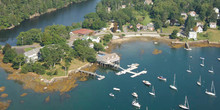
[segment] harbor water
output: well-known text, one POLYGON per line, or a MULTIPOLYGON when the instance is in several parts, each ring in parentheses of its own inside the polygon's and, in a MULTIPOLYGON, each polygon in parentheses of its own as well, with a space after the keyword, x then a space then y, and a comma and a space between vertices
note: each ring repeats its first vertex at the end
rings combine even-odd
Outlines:
POLYGON ((137 100, 141 105, 141 110, 145 110, 147 105, 149 110, 181 110, 178 106, 179 104, 183 104, 187 95, 189 104, 191 110, 220 110, 219 106, 220 102, 219 95, 220 97, 220 63, 217 59, 220 55, 220 48, 193 48, 190 52, 182 48, 178 49, 172 49, 166 44, 160 43, 156 45, 152 42, 134 41, 119 45, 112 51, 115 52, 121 56, 120 66, 124 68, 129 68, 126 66, 135 63, 141 64, 134 72, 140 72, 146 68, 147 73, 131 79, 131 74, 115 75, 116 71, 101 68, 97 69, 96 73, 105 76, 105 79, 101 80, 93 79, 92 78, 84 82, 78 82, 78 86, 72 90, 61 96, 59 92, 49 93, 36 93, 31 90, 26 90, 22 89, 22 85, 18 82, 7 80, 7 73, 1 69, 0 80, 0 86, 5 86, 6 88, 5 93, 9 94, 9 97, 3 100, 11 99, 12 102, 8 110, 50 110, 91 110, 135 110, 131 103, 134 99, 131 92, 136 92, 139 96, 137 100), (147 86, 142 83, 142 80, 149 80, 155 89, 156 96, 154 97, 148 94, 152 88, 147 86), (216 97, 212 97, 205 94, 207 88, 210 92, 212 80, 214 82, 216 93, 216 97), (173 84, 173 77, 176 73, 176 86, 179 91, 170 90, 169 85, 173 84), (159 76, 164 76, 168 80, 166 82, 160 81, 156 78, 159 76), (151 54, 156 49, 162 50, 162 53, 157 55, 151 54), (201 74, 202 80, 202 85, 201 87, 196 84, 201 74), (200 66, 201 61, 200 57, 204 57, 205 67, 200 66), (208 70, 213 66, 214 70, 214 74, 209 73, 208 70), (186 71, 190 64, 192 73, 187 73, 186 71), (20 97, 20 95, 25 92, 29 94, 26 97, 20 97), (113 86, 122 89, 119 91, 113 91, 113 86), (48 96, 50 96, 50 101, 46 103, 44 100, 48 96), (115 97, 109 96, 109 93, 113 93, 115 97))

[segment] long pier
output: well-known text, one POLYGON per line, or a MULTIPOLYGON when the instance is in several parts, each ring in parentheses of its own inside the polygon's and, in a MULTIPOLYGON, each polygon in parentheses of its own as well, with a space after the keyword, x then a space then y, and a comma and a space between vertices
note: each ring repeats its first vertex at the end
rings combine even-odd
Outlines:
POLYGON ((79 72, 88 74, 93 76, 97 76, 98 78, 96 79, 101 80, 105 78, 105 76, 100 75, 96 73, 91 72, 82 70, 79 70, 79 72))

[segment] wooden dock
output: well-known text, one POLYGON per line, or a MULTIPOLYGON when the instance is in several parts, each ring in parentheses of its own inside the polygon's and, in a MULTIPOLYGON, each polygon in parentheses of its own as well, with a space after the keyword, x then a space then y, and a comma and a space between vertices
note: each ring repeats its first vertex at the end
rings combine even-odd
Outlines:
POLYGON ((92 76, 93 76, 97 77, 95 76, 99 77, 96 79, 101 80, 105 78, 105 76, 100 75, 96 73, 91 72, 82 70, 79 70, 79 72, 88 74, 92 76))

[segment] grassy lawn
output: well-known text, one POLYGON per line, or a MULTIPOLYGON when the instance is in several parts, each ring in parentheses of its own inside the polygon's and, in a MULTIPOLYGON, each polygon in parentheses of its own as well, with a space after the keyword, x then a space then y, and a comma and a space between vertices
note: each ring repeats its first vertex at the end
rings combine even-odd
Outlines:
POLYGON ((198 34, 198 40, 204 40, 208 39, 209 41, 216 42, 220 42, 220 30, 216 29, 209 29, 205 32, 201 33, 198 34))
MULTIPOLYGON (((64 63, 63 61, 60 65, 56 65, 55 67, 56 69, 54 70, 57 70, 57 75, 54 75, 50 76, 46 74, 42 75, 43 77, 49 80, 53 78, 53 77, 64 76, 65 76, 65 71, 62 65, 64 65, 64 63)), ((87 63, 89 62, 83 62, 79 60, 75 59, 74 60, 73 59, 69 68, 69 70, 73 70, 78 68, 86 64, 87 63)), ((50 70, 45 71, 47 72, 50 70)))
POLYGON ((175 31, 175 29, 179 31, 180 31, 180 28, 182 27, 178 26, 169 26, 166 28, 162 28, 163 33, 172 33, 174 29, 175 31))
POLYGON ((24 51, 26 52, 31 50, 35 48, 33 48, 29 47, 31 48, 25 48, 24 51))
POLYGON ((133 11, 133 13, 136 17, 136 18, 141 24, 146 25, 151 22, 153 21, 151 19, 148 12, 141 12, 133 11))

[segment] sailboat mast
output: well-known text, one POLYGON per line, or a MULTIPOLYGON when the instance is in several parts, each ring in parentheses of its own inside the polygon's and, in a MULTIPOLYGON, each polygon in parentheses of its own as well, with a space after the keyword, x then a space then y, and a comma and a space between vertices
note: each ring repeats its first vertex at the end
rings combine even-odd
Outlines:
POLYGON ((199 82, 201 83, 201 76, 200 74, 199 82))
POLYGON ((174 81, 173 86, 175 86, 175 82, 176 76, 174 73, 174 81))

